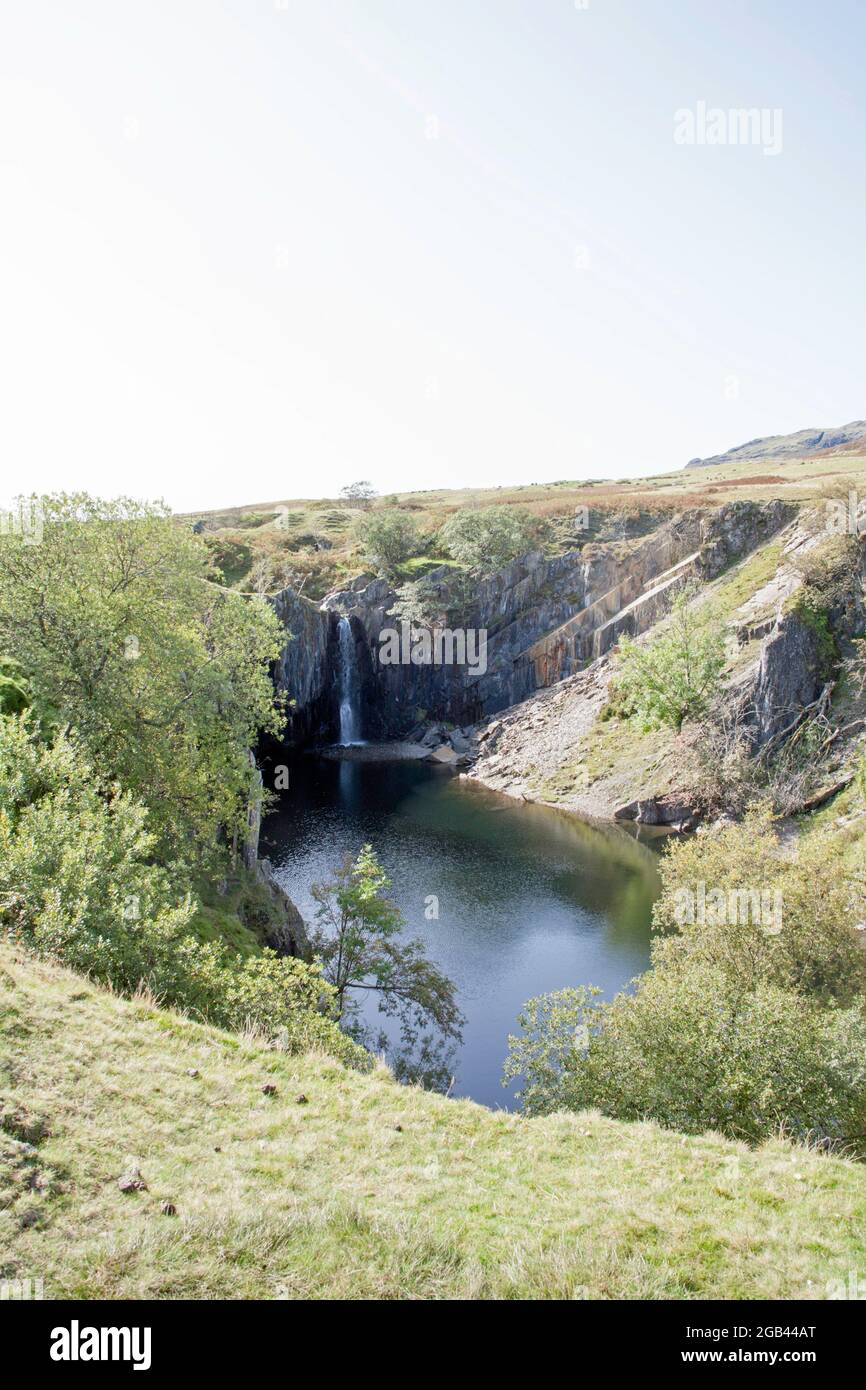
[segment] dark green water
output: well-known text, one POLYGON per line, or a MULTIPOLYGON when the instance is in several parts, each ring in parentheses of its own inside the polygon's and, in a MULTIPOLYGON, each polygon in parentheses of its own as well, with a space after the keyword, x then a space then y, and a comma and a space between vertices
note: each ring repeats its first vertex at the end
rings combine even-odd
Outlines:
POLYGON ((348 851, 354 855, 364 842, 372 842, 393 882, 392 894, 406 917, 406 931, 423 939, 429 953, 458 985, 458 1003, 466 1019, 453 1092, 492 1106, 511 1106, 513 1097, 500 1085, 508 1034, 524 1001, 535 994, 575 984, 596 984, 609 996, 648 966, 651 907, 659 888, 654 850, 617 827, 596 828, 561 812, 515 801, 462 781, 446 770, 424 763, 342 762, 306 757, 291 768, 291 786, 263 827, 262 852, 272 858, 281 882, 308 922, 315 917, 310 885, 327 878, 348 851), (438 897, 439 920, 425 919, 425 900, 438 897))

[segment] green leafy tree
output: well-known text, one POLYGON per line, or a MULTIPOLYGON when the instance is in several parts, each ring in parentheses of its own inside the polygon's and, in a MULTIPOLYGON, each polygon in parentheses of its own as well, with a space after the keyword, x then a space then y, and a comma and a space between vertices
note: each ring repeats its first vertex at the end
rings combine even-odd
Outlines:
POLYGON ((220 941, 199 942, 191 928, 197 905, 186 888, 183 865, 154 863, 156 837, 149 831, 147 807, 117 786, 100 787, 91 763, 75 739, 61 734, 52 745, 42 742, 31 716, 0 718, 0 931, 15 943, 130 995, 144 986, 164 1004, 231 1030, 259 1029, 288 1051, 323 1050, 355 1065, 369 1065, 369 1057, 340 1030, 334 1016, 334 993, 317 966, 269 952, 246 959, 220 941))
POLYGON ((212 583, 208 549, 200 538, 172 520, 164 508, 124 499, 100 501, 81 494, 41 498, 45 529, 39 545, 15 534, 0 534, 0 651, 14 653, 37 707, 51 707, 62 730, 75 730, 103 783, 117 781, 146 802, 161 845, 172 852, 198 856, 213 844, 220 826, 230 834, 244 825, 251 783, 248 750, 261 730, 278 732, 282 721, 274 700, 268 669, 286 639, 275 616, 263 598, 239 596, 212 583))
POLYGON ((395 591, 395 600, 390 611, 391 616, 396 620, 409 622, 413 627, 429 627, 442 618, 444 605, 437 585, 424 577, 399 585, 395 591))
POLYGON ((521 1034, 511 1038, 505 1078, 520 1079, 522 1104, 531 1113, 595 1106, 620 1119, 650 1118, 690 1133, 712 1128, 755 1143, 780 1130, 866 1151, 866 1012, 863 1007, 866 961, 855 923, 863 918, 863 873, 844 872, 818 836, 806 841, 795 858, 782 854, 767 815, 752 814, 743 825, 674 843, 661 862, 662 892, 654 910, 655 925, 663 933, 652 946, 653 969, 607 1005, 593 987, 565 990, 529 1001, 520 1018, 521 1034))
POLYGON ((494 506, 462 511, 451 517, 442 528, 442 538, 452 557, 475 575, 481 577, 488 576, 530 550, 540 542, 541 531, 535 518, 519 509, 505 506, 494 506))
POLYGON ((817 1138, 830 1145, 850 1145, 863 1153, 866 1128, 866 1019, 861 1007, 843 1011, 820 1009, 795 993, 764 983, 749 991, 710 966, 694 964, 675 972, 651 971, 641 978, 633 995, 623 994, 603 1005, 587 990, 563 991, 529 1001, 520 1017, 521 1035, 510 1038, 506 1080, 520 1079, 522 1105, 530 1115, 595 1107, 618 1119, 633 1121, 651 1118, 668 1127, 692 1134, 713 1130, 756 1144, 782 1130, 800 1139, 817 1138))
POLYGON ((796 857, 782 854, 768 813, 763 810, 713 833, 672 841, 661 862, 662 891, 653 909, 654 926, 661 934, 652 947, 654 967, 667 969, 698 962, 724 972, 732 981, 753 989, 762 982, 793 991, 820 1004, 837 1006, 854 1005, 866 992, 866 958, 861 933, 856 930, 866 908, 866 883, 863 871, 845 870, 818 834, 801 841, 796 857), (682 910, 699 888, 705 906, 701 913, 682 910), (761 906, 756 897, 759 891, 766 895, 761 906))
POLYGON ((410 516, 398 510, 381 510, 359 519, 355 526, 355 534, 363 549, 365 560, 387 572, 391 572, 418 550, 420 539, 416 524, 410 516))
POLYGON ((696 591, 695 586, 688 586, 677 594, 664 630, 647 643, 639 643, 624 635, 619 644, 620 665, 611 695, 614 709, 639 718, 648 727, 667 725, 679 730, 687 719, 694 719, 705 712, 716 689, 725 661, 723 627, 708 604, 692 604, 696 591))
MULTIPOLYGON (((402 937, 403 915, 387 895, 390 884, 371 846, 365 844, 354 861, 348 857, 331 881, 315 885, 312 891, 317 904, 317 926, 311 937, 316 956, 321 960, 325 979, 334 987, 339 1018, 356 1036, 368 1036, 360 1023, 357 996, 370 991, 376 994, 381 1014, 397 1020, 402 1037, 397 1062, 398 1072, 439 1085, 443 1078, 443 1053, 436 1046, 459 1040, 462 1018, 455 1002, 455 985, 428 959, 421 941, 402 937)), ((378 1040, 384 1050, 384 1036, 378 1040)))

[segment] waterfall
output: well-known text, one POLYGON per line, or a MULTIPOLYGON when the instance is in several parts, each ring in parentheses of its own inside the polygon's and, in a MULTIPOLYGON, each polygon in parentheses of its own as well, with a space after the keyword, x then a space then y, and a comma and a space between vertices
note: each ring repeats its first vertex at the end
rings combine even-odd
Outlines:
POLYGON ((361 742, 360 717, 360 684, 356 646, 350 622, 346 617, 339 619, 338 631, 340 675, 340 745, 355 744, 361 742))

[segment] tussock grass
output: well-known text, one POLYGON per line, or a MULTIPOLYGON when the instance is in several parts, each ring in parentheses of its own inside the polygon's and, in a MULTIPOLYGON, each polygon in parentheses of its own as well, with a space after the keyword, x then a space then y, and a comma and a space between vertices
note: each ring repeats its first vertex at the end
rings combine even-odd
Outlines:
MULTIPOLYGON (((374 499, 371 509, 396 508, 410 513, 423 535, 430 540, 448 518, 463 509, 492 506, 513 506, 560 526, 560 537, 547 543, 554 549, 573 544, 567 525, 578 507, 589 508, 590 530, 582 539, 589 542, 597 531, 603 534, 615 518, 628 518, 632 534, 645 534, 675 513, 690 508, 712 508, 733 500, 767 500, 778 497, 794 503, 847 495, 850 489, 866 492, 866 452, 856 450, 759 466, 753 461, 674 471, 643 478, 596 478, 537 482, 491 488, 465 488, 402 492, 374 499)), ((181 523, 200 522, 219 552, 227 584, 248 591, 256 561, 285 559, 287 548, 300 556, 305 594, 317 601, 367 568, 353 526, 368 510, 345 506, 341 500, 320 498, 263 502, 180 517, 181 523), (302 539, 306 536, 325 541, 328 548, 315 552, 302 539)), ((420 554, 400 568, 403 580, 421 576, 434 560, 447 563, 447 558, 420 554)), ((595 470, 622 468, 621 460, 600 458, 592 465, 595 470)))
POLYGON ((47 1297, 108 1298, 666 1298, 826 1297, 828 1281, 866 1266, 866 1168, 776 1141, 755 1152, 715 1136, 688 1139, 650 1124, 624 1125, 590 1112, 529 1120, 398 1086, 381 1067, 363 1076, 321 1056, 291 1057, 151 1006, 115 997, 73 974, 1 947, 0 957, 0 1278, 43 1277, 47 1297), (117 1180, 133 1164, 139 1165, 148 1190, 123 1194, 117 1180), (176 1216, 162 1215, 162 1202, 175 1204, 176 1216))

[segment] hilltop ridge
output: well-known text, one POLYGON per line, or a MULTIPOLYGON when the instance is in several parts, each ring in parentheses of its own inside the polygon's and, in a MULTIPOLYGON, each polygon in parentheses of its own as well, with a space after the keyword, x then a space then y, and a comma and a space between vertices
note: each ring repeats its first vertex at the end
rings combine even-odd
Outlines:
POLYGON ((765 463, 813 457, 861 445, 866 438, 866 420, 858 420, 842 426, 819 429, 808 428, 788 434, 756 438, 717 455, 705 458, 694 457, 684 466, 692 468, 743 462, 765 463))

